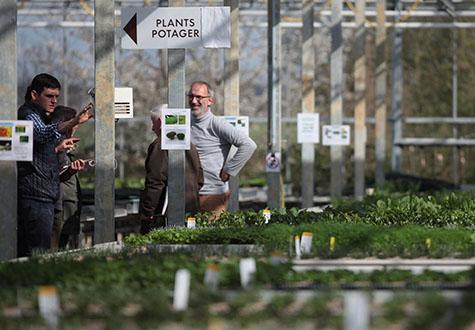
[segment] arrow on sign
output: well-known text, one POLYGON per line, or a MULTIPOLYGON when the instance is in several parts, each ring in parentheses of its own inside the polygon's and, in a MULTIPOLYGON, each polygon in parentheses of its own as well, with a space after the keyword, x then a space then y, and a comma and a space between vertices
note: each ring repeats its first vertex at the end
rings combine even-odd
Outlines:
POLYGON ((136 45, 137 43, 137 14, 135 13, 134 15, 126 25, 123 29, 135 43, 136 45))

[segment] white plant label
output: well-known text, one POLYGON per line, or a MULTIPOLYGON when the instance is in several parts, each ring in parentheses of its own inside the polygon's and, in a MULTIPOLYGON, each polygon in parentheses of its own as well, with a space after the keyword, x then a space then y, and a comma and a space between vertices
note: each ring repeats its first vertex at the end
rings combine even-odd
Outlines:
POLYGON ((294 239, 295 245, 296 259, 300 259, 301 257, 301 253, 300 238, 297 234, 294 239))
POLYGON ((193 229, 196 228, 196 218, 194 217, 188 217, 187 220, 187 228, 193 229))
POLYGON ((175 311, 185 311, 188 306, 189 295, 190 285, 190 278, 191 276, 189 270, 185 269, 180 269, 176 272, 175 279, 175 283, 173 301, 173 307, 175 311))
POLYGON ((38 299, 39 312, 41 316, 45 319, 46 323, 53 329, 57 329, 59 324, 60 305, 58 293, 56 288, 52 286, 43 286, 39 288, 38 299))
POLYGON ((310 254, 312 245, 313 234, 310 232, 304 232, 302 235, 300 244, 301 246, 301 250, 302 254, 310 254))
POLYGON ((265 224, 269 223, 269 222, 271 219, 271 211, 268 209, 264 209, 263 211, 263 215, 265 219, 265 224))
POLYGON ((219 285, 219 269, 217 265, 215 264, 209 264, 206 269, 204 280, 204 283, 210 290, 215 291, 218 289, 219 285))
POLYGON ((248 288, 253 280, 256 270, 256 263, 254 258, 245 258, 240 260, 240 274, 241 286, 244 288, 248 288))

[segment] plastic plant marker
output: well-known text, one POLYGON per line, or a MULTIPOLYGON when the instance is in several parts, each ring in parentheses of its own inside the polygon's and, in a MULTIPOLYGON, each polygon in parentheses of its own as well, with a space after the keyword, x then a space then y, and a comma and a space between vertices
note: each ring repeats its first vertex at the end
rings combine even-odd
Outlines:
POLYGON ((309 254, 311 253, 313 234, 310 232, 303 232, 301 239, 300 246, 301 244, 301 250, 302 254, 309 254))
POLYGON ((196 218, 194 217, 188 217, 187 220, 187 228, 196 228, 196 218))
POLYGON ((269 223, 269 222, 271 219, 271 211, 267 208, 263 210, 263 215, 265 219, 265 224, 269 223))
POLYGON ((427 249, 430 250, 432 245, 432 243, 431 238, 426 238, 425 243, 427 249))
POLYGON ((336 238, 333 236, 330 237, 329 249, 330 247, 330 252, 332 252, 333 253, 335 249, 336 243, 336 238))
POLYGON ((211 263, 209 264, 208 264, 206 269, 204 279, 204 283, 211 291, 215 291, 218 289, 219 285, 219 267, 217 264, 211 263))
POLYGON ((250 285, 254 277, 254 275, 256 271, 256 263, 254 258, 245 258, 240 260, 240 274, 241 286, 244 288, 248 288, 250 285))
POLYGON ((270 263, 275 266, 277 266, 283 263, 284 263, 284 256, 282 252, 280 251, 276 251, 276 250, 271 252, 270 263))
POLYGON ((59 323, 60 305, 59 298, 56 287, 52 286, 40 286, 38 293, 38 300, 39 312, 40 314, 51 329, 59 329, 59 323))
POLYGON ((191 276, 189 270, 185 269, 180 269, 176 272, 175 279, 175 283, 173 301, 173 307, 175 311, 185 311, 188 306, 189 295, 190 285, 190 278, 191 276))
POLYGON ((297 234, 294 239, 295 241, 295 245, 296 259, 300 259, 301 257, 301 249, 300 238, 297 234))

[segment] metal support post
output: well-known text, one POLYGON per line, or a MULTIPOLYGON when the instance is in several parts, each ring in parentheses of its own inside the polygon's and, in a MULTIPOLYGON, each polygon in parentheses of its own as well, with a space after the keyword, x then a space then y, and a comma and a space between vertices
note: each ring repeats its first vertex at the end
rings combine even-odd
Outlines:
MULTIPOLYGON (((331 30, 331 56, 330 60, 331 72, 331 125, 342 125, 343 109, 343 64, 342 19, 342 0, 334 0, 332 3, 331 30)), ((343 154, 341 146, 331 146, 330 152, 331 160, 331 198, 341 197, 342 193, 343 171, 342 172, 343 162, 343 154)))
POLYGON ((376 133, 375 149, 376 157, 376 184, 379 188, 384 184, 385 178, 384 170, 386 146, 386 99, 386 45, 386 37, 385 16, 386 0, 379 0, 377 3, 377 20, 376 43, 376 105, 375 109, 376 125, 375 129, 376 133))
POLYGON ((95 211, 94 244, 115 241, 115 221, 114 217, 115 197, 114 185, 115 171, 114 167, 115 145, 114 93, 115 72, 114 49, 115 51, 114 36, 115 29, 114 22, 114 0, 95 0, 95 7, 94 27, 95 43, 95 88, 96 92, 95 101, 95 156, 96 160, 95 173, 95 211))
MULTIPOLYGON (((231 16, 231 49, 224 49, 225 57, 224 95, 224 115, 237 116, 239 115, 239 35, 239 0, 224 0, 224 6, 230 6, 231 16)), ((239 175, 231 177, 229 182, 230 190, 230 199, 228 209, 229 211, 234 212, 239 210, 239 175)))
MULTIPOLYGON (((268 0, 268 153, 281 153, 281 81, 280 77, 281 71, 281 38, 280 15, 280 0, 268 0)), ((268 192, 268 207, 272 209, 282 207, 282 186, 279 172, 267 172, 268 192)))
MULTIPOLYGON (((402 49, 403 45, 402 40, 402 29, 396 26, 394 29, 392 57, 392 102, 391 106, 392 118, 392 142, 391 165, 392 171, 401 172, 402 156, 402 148, 394 143, 402 138, 402 124, 403 120, 402 105, 403 81, 402 58, 402 49)), ((396 9, 399 14, 402 9, 402 2, 398 0, 396 2, 396 9)), ((399 17, 398 15, 395 17, 396 21, 399 17)))
POLYGON ((355 98, 354 151, 354 156, 355 162, 354 166, 355 176, 354 195, 357 200, 363 199, 365 192, 365 170, 366 148, 366 127, 365 123, 366 117, 366 97, 365 93, 366 89, 366 67, 365 44, 366 39, 365 22, 365 0, 356 0, 356 14, 355 18, 357 27, 355 33, 355 51, 356 55, 354 88, 355 90, 355 98))
MULTIPOLYGON (((168 150, 168 219, 167 226, 183 226, 185 222, 185 150, 168 150)), ((168 49, 168 104, 169 108, 185 108, 185 49, 168 49)), ((178 7, 184 6, 184 0, 169 0, 169 6, 178 7)))
MULTIPOLYGON (((5 0, 0 2, 0 98, 2 102, 0 109, 0 119, 5 120, 17 120, 17 60, 16 56, 17 10, 17 0, 5 0)), ((0 161, 0 184, 2 188, 0 191, 0 260, 7 260, 17 257, 17 177, 16 162, 12 161, 0 161)))
MULTIPOLYGON (((315 91, 314 87, 315 73, 315 59, 314 36, 314 17, 313 0, 304 0, 302 13, 303 17, 303 28, 302 33, 303 37, 302 44, 302 81, 303 85, 302 108, 302 113, 314 113, 315 105, 315 91)), ((301 171, 301 180, 302 208, 308 208, 313 206, 314 184, 314 173, 315 147, 313 143, 303 143, 301 153, 302 170, 301 171)))
MULTIPOLYGON (((452 31, 452 118, 456 119, 458 115, 458 57, 457 50, 458 42, 457 38, 458 36, 457 29, 454 28, 452 31)), ((452 175, 454 184, 459 184, 461 180, 460 175, 460 147, 454 146, 452 150, 452 165, 453 171, 452 175)), ((458 127, 455 125, 453 125, 453 138, 458 140, 458 127)))

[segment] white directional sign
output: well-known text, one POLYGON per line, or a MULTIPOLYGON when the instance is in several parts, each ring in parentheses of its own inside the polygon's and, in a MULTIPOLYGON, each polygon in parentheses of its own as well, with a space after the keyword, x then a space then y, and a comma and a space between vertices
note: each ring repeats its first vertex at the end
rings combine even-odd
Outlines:
POLYGON ((121 11, 121 25, 122 29, 121 42, 122 49, 150 49, 193 48, 203 47, 206 48, 230 48, 230 7, 170 7, 166 8, 162 7, 157 8, 149 7, 123 7, 121 11))
POLYGON ((323 138, 322 139, 322 145, 350 145, 350 125, 324 125, 322 131, 323 138))

